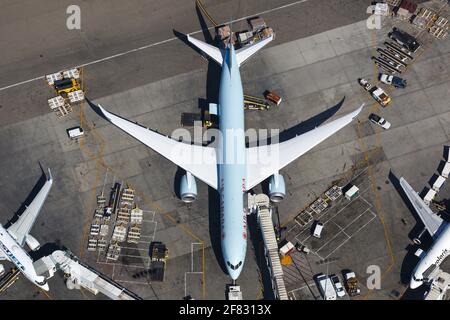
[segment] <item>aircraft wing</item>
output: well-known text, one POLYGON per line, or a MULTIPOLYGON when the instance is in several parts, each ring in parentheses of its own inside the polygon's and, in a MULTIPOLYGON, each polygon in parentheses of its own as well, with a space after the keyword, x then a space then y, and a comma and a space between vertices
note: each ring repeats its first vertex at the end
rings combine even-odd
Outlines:
POLYGON ((246 190, 249 190, 293 161, 338 131, 344 127, 357 117, 364 105, 363 103, 360 108, 340 118, 283 142, 266 146, 259 146, 246 149, 247 173, 246 186, 246 190))
POLYGON ((407 182, 402 176, 400 179, 400 184, 405 193, 422 221, 425 227, 432 237, 433 237, 444 221, 436 214, 425 204, 423 200, 418 194, 407 182))
POLYGON ((38 216, 43 205, 51 188, 53 181, 50 169, 48 169, 49 175, 44 185, 35 197, 32 202, 28 205, 26 209, 20 216, 16 222, 10 226, 7 230, 10 235, 22 246, 24 246, 26 238, 34 224, 35 221, 38 216))
POLYGON ((107 120, 124 131, 149 147, 178 166, 189 172, 199 179, 217 190, 217 170, 216 151, 214 148, 188 144, 180 142, 125 119, 111 113, 102 108, 100 105, 96 106, 92 104, 90 105, 98 108, 107 120))

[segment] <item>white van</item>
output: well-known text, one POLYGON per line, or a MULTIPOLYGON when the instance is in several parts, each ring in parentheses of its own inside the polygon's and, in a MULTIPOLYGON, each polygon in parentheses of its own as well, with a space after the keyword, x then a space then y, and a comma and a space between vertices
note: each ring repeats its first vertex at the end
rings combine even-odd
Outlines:
POLYGON ((323 223, 322 223, 318 221, 317 221, 315 225, 315 227, 313 231, 313 236, 317 238, 321 238, 321 234, 323 229, 323 223))
POLYGON ((336 292, 334 288, 333 284, 330 278, 325 275, 321 273, 316 276, 316 281, 318 285, 320 292, 325 300, 336 300, 337 296, 336 297, 336 292))

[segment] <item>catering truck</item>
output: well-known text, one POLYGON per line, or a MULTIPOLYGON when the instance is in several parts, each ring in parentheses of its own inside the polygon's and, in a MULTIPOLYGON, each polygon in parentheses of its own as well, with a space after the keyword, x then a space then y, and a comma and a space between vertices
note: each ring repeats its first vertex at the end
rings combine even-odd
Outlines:
POLYGON ((326 300, 336 300, 337 296, 333 283, 329 277, 321 273, 316 276, 316 281, 318 285, 320 291, 325 301, 326 300))
POLYGON ((359 78, 361 79, 358 79, 359 84, 367 91, 371 94, 371 95, 380 105, 384 107, 388 105, 391 101, 391 99, 383 89, 376 86, 372 84, 365 79, 359 78))

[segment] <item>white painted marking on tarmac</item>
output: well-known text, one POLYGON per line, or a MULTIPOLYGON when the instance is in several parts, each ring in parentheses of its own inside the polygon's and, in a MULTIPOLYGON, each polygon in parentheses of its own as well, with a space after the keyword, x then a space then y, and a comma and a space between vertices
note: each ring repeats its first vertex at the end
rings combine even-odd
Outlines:
MULTIPOLYGON (((178 39, 178 37, 173 37, 168 39, 146 45, 119 53, 85 63, 77 66, 65 68, 63 70, 75 68, 79 68, 88 66, 106 61, 113 59, 136 52, 140 51, 163 44, 173 41, 178 39)), ((284 9, 300 4, 310 1, 311 0, 300 0, 285 5, 270 9, 257 13, 234 20, 230 21, 230 23, 240 22, 254 16, 264 15, 270 13, 284 9)), ((45 75, 33 78, 9 85, 0 88, 0 91, 2 91, 15 87, 39 80, 45 79, 45 75)), ((188 34, 191 35, 201 33, 203 29, 192 32, 188 34)), ((211 27, 207 30, 214 29, 214 27, 211 27)))

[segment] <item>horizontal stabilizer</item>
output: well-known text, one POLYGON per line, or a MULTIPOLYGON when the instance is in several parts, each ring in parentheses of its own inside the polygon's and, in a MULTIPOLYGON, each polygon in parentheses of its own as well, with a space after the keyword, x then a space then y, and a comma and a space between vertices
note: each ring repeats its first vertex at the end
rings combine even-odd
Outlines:
POLYGON ((219 64, 222 65, 223 59, 222 53, 221 53, 220 49, 216 47, 194 38, 189 35, 187 35, 187 37, 188 41, 203 52, 205 53, 219 64))
POLYGON ((260 41, 253 45, 246 46, 236 51, 236 55, 237 61, 240 67, 245 61, 246 61, 253 55, 273 40, 273 35, 271 35, 271 36, 265 39, 260 41))

